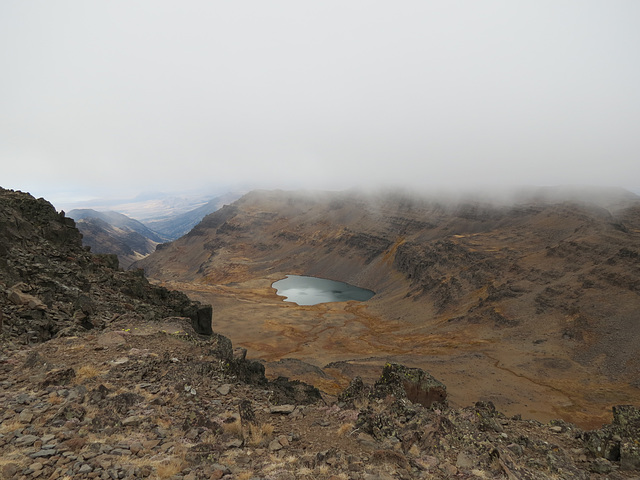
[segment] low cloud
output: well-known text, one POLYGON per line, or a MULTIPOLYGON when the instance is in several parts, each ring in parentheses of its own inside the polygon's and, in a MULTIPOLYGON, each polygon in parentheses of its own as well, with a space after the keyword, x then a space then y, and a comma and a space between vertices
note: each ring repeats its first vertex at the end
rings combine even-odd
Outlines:
POLYGON ((207 188, 216 185, 335 189, 376 185, 410 186, 414 188, 578 184, 639 186, 640 63, 635 46, 640 44, 640 5, 636 2, 559 1, 518 3, 457 1, 441 3, 411 1, 398 5, 376 2, 210 2, 95 3, 64 1, 28 3, 9 2, 0 6, 0 60, 5 67, 0 82, 0 156, 3 166, 3 186, 45 192, 124 195, 141 191, 207 188))

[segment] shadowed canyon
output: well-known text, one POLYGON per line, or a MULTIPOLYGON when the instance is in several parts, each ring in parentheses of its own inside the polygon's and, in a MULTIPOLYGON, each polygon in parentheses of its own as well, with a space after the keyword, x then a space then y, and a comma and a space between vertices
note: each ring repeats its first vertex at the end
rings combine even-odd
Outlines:
POLYGON ((544 421, 558 417, 585 427, 596 427, 608 421, 611 405, 633 403, 640 393, 640 358, 638 354, 640 291, 640 198, 623 190, 572 192, 542 188, 502 201, 468 197, 446 200, 395 193, 321 193, 255 191, 209 215, 187 235, 171 243, 159 245, 155 253, 136 263, 155 282, 187 293, 191 298, 214 305, 213 328, 248 350, 248 357, 264 360, 268 376, 284 375, 311 383, 327 393, 337 393, 357 374, 368 380, 378 377, 382 365, 391 361, 422 368, 447 384, 451 404, 464 407, 478 400, 492 401, 501 412, 544 421), (316 276, 344 282, 377 292, 371 300, 300 306, 283 300, 270 285, 288 275, 316 276))

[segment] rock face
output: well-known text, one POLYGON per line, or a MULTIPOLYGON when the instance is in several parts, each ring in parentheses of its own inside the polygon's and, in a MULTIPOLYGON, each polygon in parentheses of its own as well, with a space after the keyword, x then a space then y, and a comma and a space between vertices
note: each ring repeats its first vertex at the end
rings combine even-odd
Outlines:
POLYGON ((584 436, 587 447, 592 454, 610 461, 620 463, 620 468, 624 470, 640 470, 640 409, 630 405, 621 405, 613 407, 613 422, 602 429, 590 432, 585 432, 584 436))

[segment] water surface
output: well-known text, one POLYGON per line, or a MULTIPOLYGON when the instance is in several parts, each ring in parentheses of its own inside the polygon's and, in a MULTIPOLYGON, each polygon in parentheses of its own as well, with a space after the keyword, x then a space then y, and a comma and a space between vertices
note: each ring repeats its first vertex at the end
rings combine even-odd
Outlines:
POLYGON ((287 275, 287 278, 274 282, 271 286, 276 289, 278 295, 285 297, 285 300, 300 305, 313 305, 321 303, 334 302, 339 302, 352 300, 363 301, 369 300, 375 293, 375 292, 345 283, 322 278, 293 275, 287 275))

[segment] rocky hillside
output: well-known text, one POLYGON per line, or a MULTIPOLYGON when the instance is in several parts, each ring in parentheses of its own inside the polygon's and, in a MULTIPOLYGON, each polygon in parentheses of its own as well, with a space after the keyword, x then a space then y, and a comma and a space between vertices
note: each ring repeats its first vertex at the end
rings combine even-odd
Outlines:
MULTIPOLYGON (((490 400, 503 409, 544 420, 558 416, 585 426, 603 423, 602 415, 612 404, 640 396, 640 324, 637 320, 640 298, 640 198, 624 190, 593 190, 585 192, 543 189, 500 201, 464 198, 446 200, 393 193, 374 195, 350 193, 253 192, 206 218, 185 237, 170 244, 138 263, 151 276, 217 305, 227 322, 219 327, 258 357, 274 362, 288 357, 308 362, 323 371, 301 373, 299 377, 316 385, 341 385, 366 362, 398 361, 427 369, 448 383, 452 398, 462 406, 475 397, 490 400), (348 282, 377 292, 373 299, 360 306, 289 308, 278 301, 269 285, 287 274, 312 275, 348 282)), ((281 364, 274 365, 280 374, 293 374, 281 364)))
POLYGON ((220 479, 356 479, 361 480, 426 478, 543 479, 630 479, 640 474, 640 411, 632 406, 615 406, 611 425, 589 432, 562 421, 544 423, 500 414, 489 401, 459 409, 449 407, 446 386, 422 370, 389 364, 380 371, 376 383, 369 385, 356 377, 339 397, 323 396, 314 387, 282 378, 268 381, 261 364, 250 360, 226 338, 211 331, 211 308, 188 300, 183 294, 150 285, 139 273, 119 271, 113 256, 90 255, 81 245, 80 235, 71 220, 57 213, 49 202, 3 188, 0 192, 0 310, 3 319, 0 337, 0 479, 170 478, 177 480, 220 479))
POLYGON ((186 295, 150 285, 141 273, 121 271, 115 255, 91 255, 81 244, 81 236, 73 220, 57 213, 53 206, 43 199, 36 200, 20 192, 0 190, 0 247, 2 255, 0 265, 4 321, 3 336, 15 344, 27 344, 48 340, 54 337, 75 335, 84 331, 103 328, 115 319, 124 316, 136 320, 172 316, 185 316, 193 318, 194 322, 202 320, 202 326, 196 325, 199 330, 210 331, 210 317, 211 307, 203 306, 189 300, 186 295))
POLYGON ((90 209, 74 209, 66 215, 76 220, 76 225, 82 235, 83 245, 90 247, 93 252, 97 253, 117 255, 121 267, 126 269, 134 262, 143 258, 154 251, 157 245, 167 240, 141 223, 122 214, 113 211, 101 212, 90 209))

